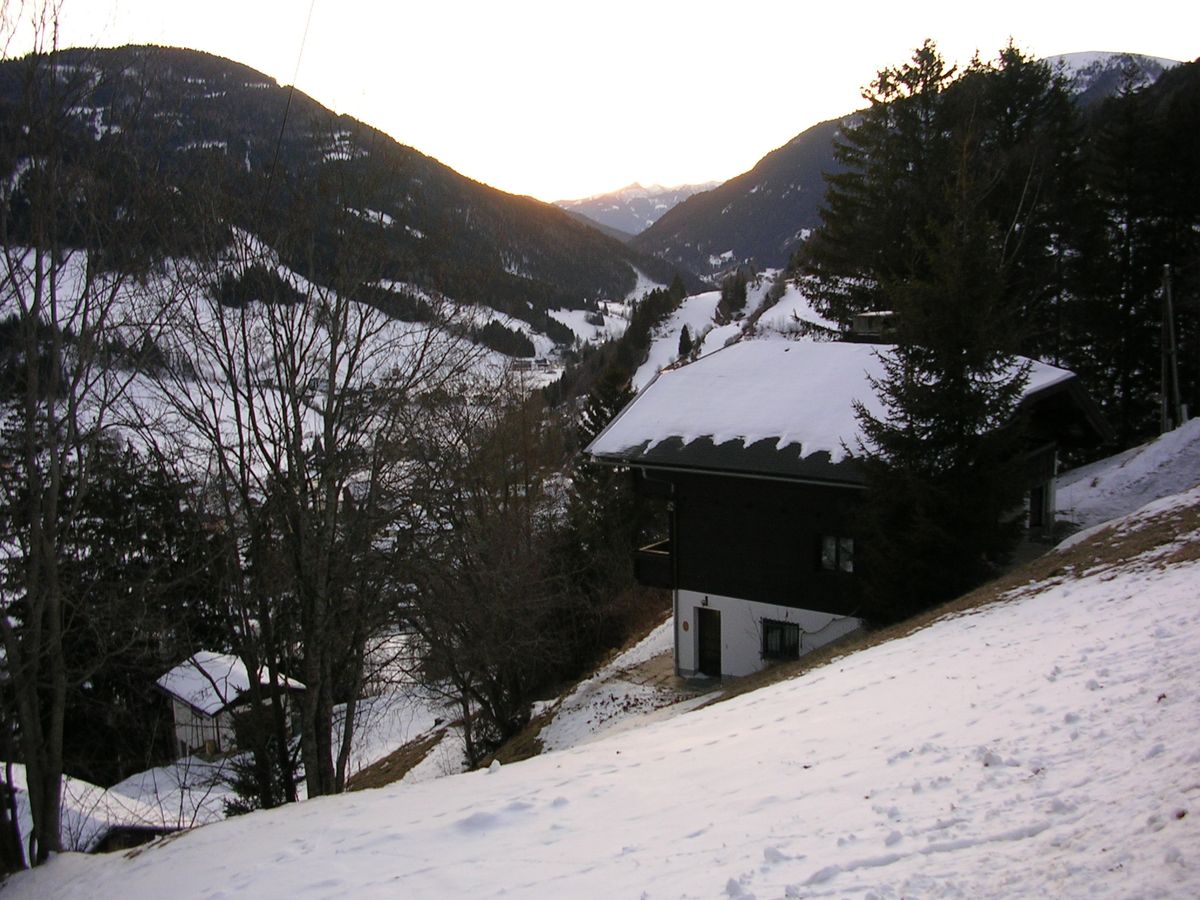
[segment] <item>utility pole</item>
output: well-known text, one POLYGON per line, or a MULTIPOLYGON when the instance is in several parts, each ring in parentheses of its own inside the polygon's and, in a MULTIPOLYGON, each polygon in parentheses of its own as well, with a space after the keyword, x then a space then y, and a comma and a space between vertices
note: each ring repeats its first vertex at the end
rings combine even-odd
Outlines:
POLYGON ((1183 425, 1184 417, 1180 395, 1170 264, 1163 266, 1163 312, 1162 335, 1163 339, 1161 389, 1161 433, 1183 425))

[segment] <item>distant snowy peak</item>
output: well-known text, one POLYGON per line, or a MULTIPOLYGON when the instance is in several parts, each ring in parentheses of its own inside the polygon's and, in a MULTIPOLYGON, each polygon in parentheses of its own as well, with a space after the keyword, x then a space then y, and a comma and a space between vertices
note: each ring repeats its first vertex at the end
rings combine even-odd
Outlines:
POLYGON ((1180 64, 1180 61, 1125 52, 1088 51, 1049 57, 1047 61, 1054 67, 1061 68, 1071 83, 1073 90, 1085 106, 1115 94, 1126 82, 1135 88, 1142 88, 1154 83, 1164 71, 1180 64))
POLYGON ((682 199, 695 193, 711 189, 720 183, 714 181, 701 184, 670 186, 655 184, 644 186, 637 181, 617 190, 594 195, 580 200, 565 200, 557 201, 556 205, 565 206, 598 201, 602 202, 627 201, 649 199, 657 199, 679 195, 682 199))
POLYGON ((569 211, 579 213, 603 225, 631 234, 638 234, 647 228, 673 207, 695 194, 712 189, 718 182, 710 182, 702 184, 667 187, 655 184, 648 186, 635 183, 614 191, 581 199, 556 201, 556 205, 569 211))

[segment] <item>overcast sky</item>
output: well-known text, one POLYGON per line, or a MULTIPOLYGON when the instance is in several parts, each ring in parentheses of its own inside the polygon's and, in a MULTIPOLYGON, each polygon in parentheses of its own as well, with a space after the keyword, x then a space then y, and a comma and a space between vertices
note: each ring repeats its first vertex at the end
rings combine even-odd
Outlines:
POLYGON ((925 37, 934 37, 947 59, 966 62, 976 50, 990 58, 1012 36, 1021 48, 1038 56, 1090 50, 1125 50, 1186 61, 1200 56, 1200 4, 1190 0, 1151 0, 1085 3, 1030 0, 931 2, 709 0, 415 0, 63 0, 60 46, 153 43, 196 48, 237 60, 301 89, 334 110, 353 115, 469 176, 509 191, 551 200, 587 196, 635 182, 669 184, 727 179, 750 168, 759 158, 814 123, 854 110, 877 68, 902 62, 925 37))

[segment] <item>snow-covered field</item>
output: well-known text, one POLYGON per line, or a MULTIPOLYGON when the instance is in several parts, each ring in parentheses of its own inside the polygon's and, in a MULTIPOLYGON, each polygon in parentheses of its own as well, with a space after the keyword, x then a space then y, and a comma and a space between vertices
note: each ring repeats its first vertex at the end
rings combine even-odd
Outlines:
MULTIPOLYGON (((1128 559, 1100 561, 1114 532, 1104 531, 1065 555, 1055 575, 1021 586, 998 603, 943 619, 909 636, 848 655, 804 675, 719 704, 506 767, 317 801, 210 825, 128 857, 65 854, 5 885, 13 897, 287 896, 548 897, 861 897, 946 896, 1193 897, 1200 893, 1200 753, 1193 734, 1200 719, 1200 685, 1194 675, 1200 647, 1199 489, 1192 489, 1120 524, 1125 539, 1156 526, 1165 535, 1128 559)), ((1176 436, 1172 459, 1194 452, 1196 439, 1176 436)))
POLYGON ((697 355, 709 354, 748 334, 760 336, 798 335, 807 325, 836 331, 836 324, 824 319, 813 310, 810 301, 796 285, 788 283, 773 305, 766 307, 768 298, 783 274, 778 270, 769 269, 761 273, 747 285, 747 303, 733 321, 723 324, 716 323, 716 312, 720 297, 720 291, 712 291, 686 297, 678 309, 654 330, 647 358, 635 373, 632 383, 635 391, 645 387, 659 371, 677 360, 680 331, 687 325, 694 344, 700 348, 697 355))
POLYGON ((632 384, 634 390, 641 390, 664 367, 678 359, 678 344, 682 327, 687 326, 694 343, 701 340, 712 326, 720 296, 720 291, 711 291, 686 297, 678 308, 662 323, 655 330, 647 358, 633 375, 632 384))
POLYGON ((627 329, 630 312, 627 304, 603 303, 599 312, 602 324, 593 324, 588 321, 589 316, 594 317, 595 313, 580 309, 566 309, 550 310, 549 315, 572 331, 578 341, 585 343, 596 343, 619 337, 627 329))

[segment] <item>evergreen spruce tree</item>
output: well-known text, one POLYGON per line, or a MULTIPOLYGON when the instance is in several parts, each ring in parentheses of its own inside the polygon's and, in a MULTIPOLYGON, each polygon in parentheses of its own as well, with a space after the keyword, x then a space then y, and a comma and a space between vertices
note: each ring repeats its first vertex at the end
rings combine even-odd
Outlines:
MULTIPOLYGON (((136 452, 102 441, 89 459, 85 486, 75 476, 64 480, 63 500, 77 511, 61 521, 61 575, 67 628, 63 637, 67 676, 62 752, 66 772, 105 786, 164 761, 171 750, 169 716, 153 683, 166 669, 202 646, 218 646, 225 633, 215 571, 213 542, 196 511, 190 507, 176 475, 146 462, 136 452)), ((19 535, 27 528, 21 514, 27 506, 18 436, 6 428, 0 436, 0 526, 5 535, 19 535)), ((0 583, 9 595, 22 598, 27 588, 16 565, 9 567, 0 583)), ((20 538, 12 543, 14 564, 30 551, 20 538)), ((9 613, 16 622, 24 618, 24 603, 16 602, 9 613)))
POLYGON ((717 307, 717 319, 721 322, 728 322, 735 318, 745 307, 747 300, 747 275, 743 270, 738 271, 725 277, 722 282, 720 300, 717 307))
POLYGON ((685 360, 690 356, 693 349, 693 343, 688 326, 685 324, 681 329, 677 352, 678 359, 685 360))
POLYGON ((938 230, 954 215, 944 185, 948 176, 969 165, 972 182, 989 187, 971 213, 987 221, 999 236, 997 277, 1002 301, 1016 311, 1013 322, 1022 324, 1020 349, 1027 354, 1063 357, 1069 263, 1077 254, 1068 237, 1078 215, 1078 127, 1067 84, 1043 62, 1031 60, 1010 43, 993 63, 975 59, 961 74, 947 67, 931 42, 926 42, 906 65, 881 71, 866 95, 870 105, 845 132, 836 152, 846 171, 830 177, 821 226, 796 260, 808 290, 824 314, 847 325, 854 313, 895 308, 893 285, 926 278, 933 263, 929 251, 938 244, 938 230), (963 157, 964 135, 970 135, 971 154, 963 157))
POLYGON ((1128 82, 1115 99, 1105 104, 1104 123, 1093 142, 1094 195, 1098 201, 1100 252, 1089 261, 1091 281, 1087 299, 1090 313, 1085 322, 1094 357, 1078 360, 1102 402, 1122 445, 1154 433, 1158 414, 1159 295, 1161 272, 1154 249, 1155 214, 1151 203, 1153 174, 1147 162, 1152 127, 1147 109, 1128 82))
POLYGON ((835 154, 845 171, 827 177, 827 194, 821 213, 822 224, 802 251, 801 272, 805 288, 825 316, 845 324, 858 312, 893 308, 886 286, 925 269, 918 249, 928 244, 924 231, 941 218, 931 204, 936 200, 941 177, 949 162, 940 102, 941 95, 954 78, 955 70, 947 65, 932 41, 926 41, 905 65, 882 70, 863 94, 869 105, 856 116, 837 143, 835 154))
POLYGON ((945 95, 949 119, 959 131, 973 124, 979 147, 970 160, 976 182, 991 184, 979 211, 1001 235, 1002 301, 1014 310, 1014 323, 1021 323, 1019 349, 1026 355, 1061 364, 1069 350, 1068 326, 1074 315, 1070 283, 1074 262, 1079 256, 1073 237, 1082 215, 1079 152, 1081 134, 1077 110, 1064 76, 1042 61, 1029 58, 1010 42, 992 63, 976 60, 945 95))
MULTIPOLYGON (((879 351, 885 374, 873 385, 882 402, 883 414, 877 417, 860 404, 856 410, 864 438, 860 452, 868 477, 867 527, 861 554, 869 587, 864 614, 876 621, 893 621, 959 594, 987 576, 1010 553, 1022 523, 1014 515, 1022 501, 1021 433, 1016 413, 1028 372, 1014 357, 1012 311, 1003 298, 1004 237, 981 212, 992 183, 977 184, 965 163, 942 190, 949 220, 929 230, 929 244, 920 248, 928 266, 921 275, 883 284, 898 311, 898 344, 879 351)), ((955 136, 964 164, 977 149, 969 129, 955 136)))
MULTIPOLYGON (((1164 267, 1171 266, 1177 331, 1182 347, 1196 347, 1200 331, 1200 193, 1194 155, 1187 152, 1198 145, 1194 132, 1200 125, 1200 66, 1184 66, 1149 89, 1139 90, 1128 80, 1118 94, 1101 105, 1088 142, 1087 170, 1092 217, 1080 263, 1079 353, 1070 361, 1097 398, 1123 447, 1158 433, 1160 410, 1164 267)), ((1180 363, 1184 399, 1195 404, 1200 393, 1200 365, 1195 354, 1183 353, 1180 363)))

